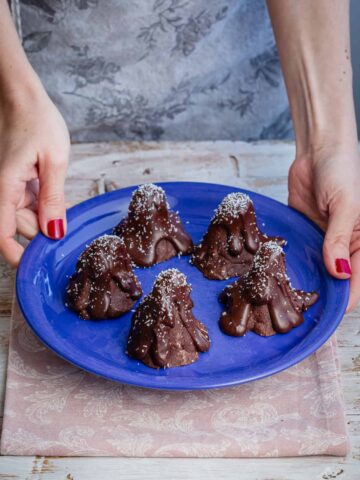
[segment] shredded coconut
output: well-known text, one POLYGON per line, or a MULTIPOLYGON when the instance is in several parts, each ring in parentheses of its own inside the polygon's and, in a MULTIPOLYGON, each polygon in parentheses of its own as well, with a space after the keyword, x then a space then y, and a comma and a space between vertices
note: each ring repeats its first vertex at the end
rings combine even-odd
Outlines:
POLYGON ((213 219, 217 221, 232 220, 239 218, 239 216, 244 215, 247 211, 250 203, 252 205, 252 201, 248 195, 240 192, 234 192, 227 195, 222 201, 216 210, 213 219))
MULTIPOLYGON (((264 296, 268 286, 268 278, 269 274, 268 269, 269 265, 277 261, 278 256, 283 253, 283 248, 273 241, 268 241, 270 242, 263 243, 254 256, 252 267, 248 273, 244 275, 242 283, 246 290, 250 291, 252 296, 264 296), (254 274, 256 279, 254 282, 254 274)), ((275 274, 278 277, 284 274, 279 271, 275 274)))
POLYGON ((136 190, 132 193, 131 206, 133 212, 143 212, 149 208, 149 201, 159 204, 165 201, 168 209, 170 209, 167 201, 165 192, 162 187, 158 186, 154 184, 143 184, 136 190))

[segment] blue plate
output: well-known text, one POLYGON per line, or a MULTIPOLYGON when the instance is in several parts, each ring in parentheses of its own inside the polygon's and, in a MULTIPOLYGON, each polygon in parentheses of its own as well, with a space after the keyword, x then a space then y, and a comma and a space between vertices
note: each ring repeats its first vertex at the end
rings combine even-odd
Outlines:
MULTIPOLYGON (((126 215, 131 193, 137 187, 130 187, 93 198, 68 210, 68 235, 59 242, 52 241, 39 234, 27 247, 17 273, 17 296, 23 314, 35 334, 51 349, 63 358, 85 370, 116 381, 148 388, 183 390, 218 388, 252 381, 281 371, 299 362, 319 348, 332 334, 340 322, 348 302, 349 282, 336 280, 327 274, 322 258, 323 234, 313 223, 296 211, 267 197, 246 191, 254 201, 259 225, 266 234, 283 236, 288 242, 286 249, 287 271, 295 287, 320 292, 320 299, 305 315, 304 323, 290 332, 264 338, 251 332, 240 338, 227 336, 220 331, 218 322, 222 309, 217 296, 229 281, 212 281, 205 279, 197 269, 189 264, 188 257, 176 258, 147 269, 135 269, 145 294, 149 292, 157 274, 165 268, 176 267, 186 274, 193 287, 194 314, 207 326, 212 343, 209 352, 200 355, 196 363, 188 366, 156 371, 126 356, 125 349, 132 312, 117 319, 94 322, 81 320, 64 306, 64 295, 69 275, 73 273, 77 259, 81 252, 94 238, 108 232, 126 215)), ((201 239, 218 204, 228 192, 243 191, 233 187, 202 183, 161 183, 166 192, 171 207, 178 211, 195 243, 201 239)))

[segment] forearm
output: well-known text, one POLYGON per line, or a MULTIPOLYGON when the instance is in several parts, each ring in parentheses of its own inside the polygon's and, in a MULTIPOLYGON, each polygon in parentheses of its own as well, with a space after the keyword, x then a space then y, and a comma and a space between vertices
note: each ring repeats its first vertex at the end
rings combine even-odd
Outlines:
POLYGON ((297 152, 298 156, 310 156, 317 150, 330 147, 340 147, 351 150, 357 146, 357 137, 352 85, 352 72, 350 56, 349 23, 349 0, 267 0, 268 7, 274 30, 287 89, 295 133, 297 152))
POLYGON ((42 89, 40 81, 30 64, 23 49, 12 20, 11 15, 6 0, 0 0, 0 100, 3 102, 17 98, 25 92, 25 95, 31 94, 37 90, 42 89))

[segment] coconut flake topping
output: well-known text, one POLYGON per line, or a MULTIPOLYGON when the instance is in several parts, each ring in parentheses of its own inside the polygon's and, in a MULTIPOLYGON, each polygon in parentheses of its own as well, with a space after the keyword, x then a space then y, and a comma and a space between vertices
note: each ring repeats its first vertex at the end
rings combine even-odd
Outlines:
POLYGON ((168 209, 170 208, 167 202, 166 197, 165 191, 159 186, 152 184, 143 184, 136 190, 132 194, 131 207, 134 211, 138 212, 142 212, 146 211, 149 207, 149 203, 153 202, 159 205, 165 201, 168 209))
POLYGON ((246 213, 252 201, 248 195, 240 192, 234 192, 227 195, 222 201, 218 207, 215 211, 215 215, 213 219, 218 221, 231 220, 236 219, 240 216, 246 213))

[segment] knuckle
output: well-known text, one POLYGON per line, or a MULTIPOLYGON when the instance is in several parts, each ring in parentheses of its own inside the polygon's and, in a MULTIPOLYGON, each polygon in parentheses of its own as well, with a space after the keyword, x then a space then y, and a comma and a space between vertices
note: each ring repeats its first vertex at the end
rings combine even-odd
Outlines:
POLYGON ((350 204, 350 210, 354 215, 358 216, 360 212, 360 199, 356 198, 357 199, 353 199, 350 204))
POLYGON ((49 158, 49 165, 54 168, 55 168, 59 171, 60 170, 62 171, 66 169, 67 163, 66 157, 64 157, 57 155, 51 155, 49 158))
POLYGON ((360 211, 360 199, 357 198, 357 196, 351 196, 345 195, 340 199, 334 204, 333 209, 335 211, 340 211, 348 213, 350 217, 351 216, 360 211))
POLYGON ((63 194, 60 192, 50 192, 44 194, 41 199, 42 203, 47 207, 59 207, 59 205, 62 205, 63 201, 63 194))
POLYGON ((352 197, 348 197, 344 198, 342 202, 339 202, 339 207, 344 210, 350 213, 350 214, 359 209, 359 206, 360 204, 358 199, 351 196, 352 197))
POLYGON ((350 248, 349 247, 350 239, 346 236, 343 234, 337 234, 330 237, 328 237, 326 243, 325 241, 325 246, 326 248, 330 248, 334 246, 346 249, 350 248))
POLYGON ((45 169, 50 168, 55 168, 62 169, 66 168, 68 160, 68 154, 67 145, 63 145, 60 147, 56 146, 52 146, 52 147, 44 151, 44 153, 42 156, 42 164, 45 169))

